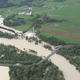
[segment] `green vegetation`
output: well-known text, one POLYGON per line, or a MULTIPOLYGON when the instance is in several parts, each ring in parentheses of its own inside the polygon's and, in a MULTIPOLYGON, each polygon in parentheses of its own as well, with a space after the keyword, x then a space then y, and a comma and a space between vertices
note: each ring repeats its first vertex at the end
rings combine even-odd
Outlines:
POLYGON ((59 9, 53 10, 50 12, 49 13, 49 14, 54 15, 60 15, 67 16, 76 17, 80 17, 80 16, 79 12, 80 14, 79 8, 80 10, 80 5, 74 5, 70 6, 65 6, 59 9))
POLYGON ((80 40, 78 39, 69 38, 65 37, 52 34, 42 32, 41 34, 47 37, 49 37, 53 36, 58 39, 61 40, 65 41, 67 43, 71 43, 80 44, 80 40))
POLYGON ((1 30, 0 33, 0 37, 5 38, 12 39, 13 38, 17 38, 17 34, 13 35, 8 33, 3 33, 1 30))
POLYGON ((15 31, 10 29, 5 28, 1 26, 0 27, 0 28, 10 31, 14 33, 15 33, 15 31))
POLYGON ((63 56, 67 59, 68 59, 70 63, 74 64, 76 66, 76 70, 77 68, 80 72, 80 47, 78 46, 72 46, 74 47, 63 48, 59 50, 58 54, 62 55, 63 56))
MULTIPOLYGON (((80 1, 78 0, 55 0, 57 1, 53 0, 36 0, 38 1, 34 0, 18 0, 18 3, 17 0, 8 0, 8 2, 17 5, 13 7, 3 8, 0 9, 0 13, 5 19, 5 17, 13 15, 15 13, 24 12, 22 11, 27 11, 29 8, 30 5, 32 8, 33 15, 31 16, 20 15, 16 15, 14 18, 14 20, 17 20, 19 18, 24 19, 25 23, 26 24, 22 24, 22 21, 21 24, 14 27, 13 28, 21 31, 26 32, 33 26, 31 25, 35 26, 35 31, 41 32, 41 34, 48 34, 45 36, 50 36, 51 34, 44 33, 42 32, 42 28, 54 30, 64 32, 76 34, 79 34, 80 36, 80 32, 79 29, 70 28, 68 27, 77 27, 79 28, 80 26, 80 20, 79 22, 80 16, 80 1), (65 26, 69 26, 65 28, 66 27, 56 26, 54 24, 62 25, 65 26)), ((64 42, 74 43, 80 43, 80 41, 77 39, 68 38, 60 36, 54 35, 56 38, 66 41, 64 42), (72 39, 72 42, 71 41, 72 39)), ((11 27, 13 26, 8 26, 11 27)))
POLYGON ((60 23, 57 22, 57 24, 59 24, 67 26, 80 27, 80 25, 79 21, 80 21, 79 17, 73 17, 67 16, 69 17, 65 16, 67 17, 63 16, 62 17, 60 16, 55 16, 57 17, 53 16, 49 16, 52 18, 59 20, 66 20, 64 22, 60 23))
POLYGON ((14 14, 10 16, 8 16, 8 17, 4 19, 4 25, 11 26, 19 26, 25 24, 25 22, 24 18, 20 18, 20 17, 15 18, 15 16, 18 14, 14 14))
POLYGON ((44 48, 48 49, 52 51, 53 51, 52 47, 49 45, 44 45, 44 48))
POLYGON ((15 29, 23 31, 29 29, 31 27, 32 23, 33 22, 29 19, 34 18, 30 16, 27 16, 23 15, 25 16, 21 15, 14 14, 10 16, 8 16, 8 17, 4 19, 4 24, 15 29))
POLYGON ((53 62, 49 61, 48 60, 38 65, 35 65, 35 62, 37 62, 41 60, 42 60, 42 58, 34 55, 33 54, 29 54, 26 52, 24 52, 18 49, 13 46, 9 45, 10 46, 6 46, 2 44, 0 44, 0 63, 18 63, 25 64, 25 65, 20 66, 22 67, 10 67, 9 76, 10 74, 10 80, 14 79, 15 80, 34 80, 32 79, 37 80, 35 79, 40 80, 44 80, 42 79, 47 80, 53 80, 51 79, 60 80, 65 80, 62 73, 58 68, 58 67, 51 63, 53 62), (33 65, 29 67, 30 66, 26 66, 31 64, 33 65), (3 55, 5 56, 2 56, 3 55))
POLYGON ((9 46, 5 46, 6 45, 0 44, 0 55, 4 55, 4 57, 0 58, 1 64, 3 60, 3 63, 6 63, 6 62, 8 63, 12 63, 13 64, 13 63, 18 63, 21 62, 21 63, 26 65, 31 63, 32 64, 34 60, 34 62, 37 62, 40 61, 42 58, 36 56, 35 55, 28 54, 27 52, 24 52, 14 47, 15 47, 10 45, 9 46), (31 59, 30 58, 31 58, 31 59), (7 61, 8 61, 8 62, 7 61), (30 62, 30 63, 29 63, 30 62), (32 62, 32 63, 31 63, 32 62))
POLYGON ((0 0, 0 8, 4 8, 14 6, 16 5, 9 2, 7 1, 9 0, 0 0))
POLYGON ((30 52, 33 53, 37 54, 38 53, 34 50, 29 49, 30 52))
POLYGON ((65 41, 59 40, 55 37, 53 36, 45 37, 45 36, 40 34, 39 37, 41 40, 46 42, 52 45, 56 45, 54 46, 59 45, 65 45, 67 43, 63 42, 65 41))

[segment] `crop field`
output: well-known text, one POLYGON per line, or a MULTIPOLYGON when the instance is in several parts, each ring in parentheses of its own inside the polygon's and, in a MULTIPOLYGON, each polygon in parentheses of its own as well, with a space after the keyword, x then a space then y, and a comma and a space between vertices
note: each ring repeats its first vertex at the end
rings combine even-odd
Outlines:
MULTIPOLYGON (((78 38, 80 34, 80 1, 78 0, 69 0, 62 2, 64 3, 57 2, 53 2, 53 0, 47 0, 44 2, 45 6, 49 6, 51 8, 37 7, 32 6, 32 10, 33 14, 32 18, 31 16, 19 15, 18 15, 14 18, 18 17, 23 18, 26 20, 26 24, 24 25, 13 27, 15 29, 22 31, 26 30, 31 27, 32 23, 30 20, 30 19, 35 18, 37 14, 43 15, 41 14, 45 13, 51 18, 59 20, 66 20, 62 22, 55 22, 51 23, 53 22, 46 23, 42 25, 41 24, 41 28, 35 30, 39 30, 42 32, 40 33, 46 36, 52 36, 52 35, 58 38, 59 39, 63 40, 67 42, 74 43, 80 43, 80 38, 78 38), (62 34, 61 35, 53 33, 54 32, 50 33, 50 30, 53 30, 55 33, 55 31, 63 33, 64 34, 66 34, 62 36, 62 34), (49 30, 49 32, 46 32, 46 30, 49 30), (74 35, 76 36, 78 37, 74 37, 74 35), (67 35, 69 36, 64 36, 67 35)), ((11 15, 15 13, 19 13, 20 11, 24 12, 22 11, 27 11, 29 7, 25 5, 26 6, 18 7, 14 7, 3 9, 5 8, 0 9, 0 15, 1 13, 4 18, 5 18, 7 14, 8 15, 11 15), (7 12, 8 9, 12 9, 11 10, 8 14, 7 12)))
POLYGON ((46 36, 54 36, 61 40, 64 40, 65 42, 72 43, 79 43, 80 45, 80 13, 79 15, 80 11, 80 5, 79 4, 77 5, 72 5, 66 6, 62 5, 65 6, 59 9, 52 10, 49 12, 48 13, 49 17, 54 18, 52 19, 63 20, 63 19, 66 21, 60 22, 56 22, 44 24, 42 26, 42 33, 40 33, 46 36))
MULTIPOLYGON (((70 23, 69 25, 67 21, 67 24, 65 21, 65 25, 63 21, 63 23, 51 23, 43 24, 42 27, 42 34, 46 36, 51 36, 51 35, 56 37, 60 39, 65 41, 66 42, 75 43, 79 43, 80 45, 80 24, 78 21, 78 26, 75 25, 75 24, 77 20, 77 18, 74 22, 74 19, 72 22, 74 23, 70 25, 70 23), (55 33, 55 31, 56 31, 56 32, 55 33), (64 34, 64 35, 63 36, 63 34, 64 34)), ((71 19, 71 18, 70 17, 70 19, 71 19)), ((79 19, 78 20, 79 22, 79 19)))
POLYGON ((62 20, 61 19, 63 20, 64 18, 65 21, 61 23, 56 23, 58 24, 68 26, 80 27, 80 18, 78 17, 66 17, 64 16, 60 17, 56 16, 58 17, 52 16, 54 19, 62 20))
POLYGON ((46 36, 47 37, 53 36, 59 39, 59 40, 63 40, 67 43, 75 43, 80 44, 80 39, 76 39, 65 37, 53 34, 49 34, 49 33, 42 32, 41 34, 46 36))

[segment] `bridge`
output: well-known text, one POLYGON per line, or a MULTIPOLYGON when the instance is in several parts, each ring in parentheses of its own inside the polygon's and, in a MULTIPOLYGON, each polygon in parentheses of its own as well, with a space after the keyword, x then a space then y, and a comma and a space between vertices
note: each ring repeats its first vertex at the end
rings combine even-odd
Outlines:
MULTIPOLYGON (((58 52, 60 48, 63 48, 73 46, 80 46, 80 45, 76 45, 72 44, 73 45, 61 45, 54 47, 57 48, 46 57, 42 60, 34 64, 37 65, 38 65, 42 63, 47 60, 57 52, 58 52)), ((7 64, 9 63, 6 64, 0 63, 0 66, 12 66, 17 67, 21 67, 23 64, 18 63, 14 64, 7 64)), ((30 65, 23 65, 28 67, 32 66, 32 64, 30 65)))

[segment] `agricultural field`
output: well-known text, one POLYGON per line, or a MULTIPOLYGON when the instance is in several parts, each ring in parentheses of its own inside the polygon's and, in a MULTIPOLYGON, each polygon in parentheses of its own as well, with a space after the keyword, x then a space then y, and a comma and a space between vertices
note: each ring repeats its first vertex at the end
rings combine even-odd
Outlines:
POLYGON ((43 24, 42 27, 42 33, 40 34, 42 34, 49 37, 50 36, 54 36, 61 40, 64 40, 65 42, 72 43, 79 43, 80 45, 80 13, 79 15, 80 11, 80 5, 72 5, 68 6, 65 6, 59 9, 52 10, 49 12, 48 13, 49 17, 54 18, 52 19, 62 20, 66 20, 62 22, 56 22, 43 24))
POLYGON ((79 15, 80 11, 80 4, 78 5, 69 5, 67 6, 63 5, 62 7, 55 10, 53 10, 48 13, 51 15, 60 15, 73 17, 80 17, 80 13, 79 15))
MULTIPOLYGON (((15 29, 22 31, 29 29, 33 23, 33 22, 29 20, 35 18, 37 14, 42 15, 45 13, 51 18, 53 19, 60 20, 65 20, 62 22, 48 22, 47 24, 47 22, 43 24, 41 24, 41 28, 37 29, 34 29, 42 32, 40 33, 46 36, 52 36, 52 35, 58 38, 59 39, 66 41, 64 42, 75 43, 80 43, 80 41, 78 40, 80 40, 77 35, 80 35, 80 1, 78 0, 67 0, 61 3, 62 2, 53 2, 53 0, 47 0, 43 2, 45 6, 48 6, 46 7, 36 7, 32 6, 32 8, 33 16, 18 15, 14 18, 18 17, 23 18, 26 20, 26 24, 20 26, 12 27, 15 29), (63 36, 62 36, 58 34, 52 33, 53 34, 46 32, 44 32, 44 28, 46 30, 51 30, 56 31, 62 33, 66 33, 66 34, 63 36), (74 35, 76 36, 78 37, 74 37, 74 35), (69 35, 67 36, 64 36, 67 35, 69 35), (71 35, 70 37, 69 34, 70 35, 71 35), (47 8, 48 7, 50 8, 47 8)), ((15 13, 19 13, 20 11, 22 12, 27 11, 29 7, 27 5, 20 7, 16 7, 4 8, 0 9, 0 15, 1 13, 2 17, 6 18, 4 17, 11 15, 15 13), (10 9, 10 12, 7 11, 10 9)))

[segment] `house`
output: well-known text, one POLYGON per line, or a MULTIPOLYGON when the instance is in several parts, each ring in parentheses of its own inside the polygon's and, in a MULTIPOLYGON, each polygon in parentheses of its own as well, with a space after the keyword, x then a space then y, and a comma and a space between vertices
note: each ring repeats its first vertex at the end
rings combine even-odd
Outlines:
POLYGON ((24 14, 26 15, 32 15, 32 12, 28 12, 26 13, 24 14))
POLYGON ((29 11, 33 10, 32 9, 32 7, 29 7, 29 11))

